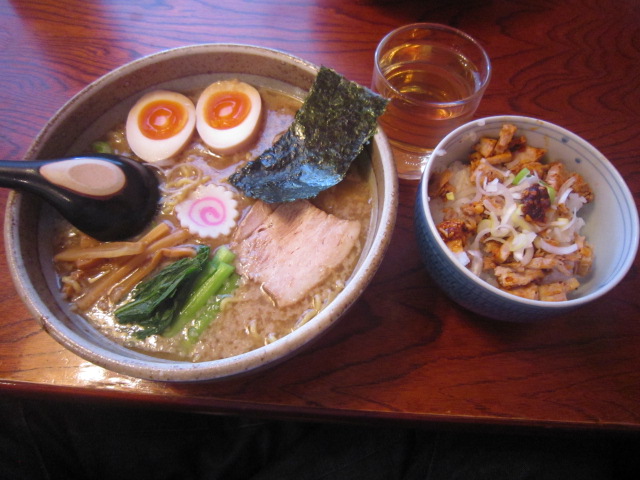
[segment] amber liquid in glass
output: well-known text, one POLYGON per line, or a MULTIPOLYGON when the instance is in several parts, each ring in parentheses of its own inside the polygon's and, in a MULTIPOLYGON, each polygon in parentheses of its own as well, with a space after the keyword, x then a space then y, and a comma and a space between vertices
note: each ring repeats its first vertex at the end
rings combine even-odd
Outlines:
POLYGON ((473 63, 455 51, 437 46, 405 43, 386 52, 378 62, 384 78, 379 76, 374 77, 373 89, 390 100, 385 113, 380 117, 380 123, 388 137, 392 146, 399 153, 395 154, 400 176, 403 176, 403 162, 416 163, 418 165, 407 165, 405 169, 421 168, 419 158, 410 158, 422 155, 428 155, 442 138, 453 129, 469 120, 475 111, 479 99, 470 102, 466 100, 476 92, 479 81, 479 72, 473 63), (406 158, 401 158, 404 152, 406 158))

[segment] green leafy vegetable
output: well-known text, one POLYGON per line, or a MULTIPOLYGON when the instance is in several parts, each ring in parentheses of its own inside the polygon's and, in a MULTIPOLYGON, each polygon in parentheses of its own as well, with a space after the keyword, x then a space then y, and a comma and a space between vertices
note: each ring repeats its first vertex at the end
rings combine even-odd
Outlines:
POLYGON ((122 324, 134 324, 142 328, 134 333, 137 338, 142 339, 152 335, 161 333, 170 326, 185 301, 188 294, 197 275, 202 269, 210 254, 210 248, 206 246, 199 246, 195 257, 181 259, 167 266, 151 279, 140 282, 135 288, 132 293, 133 300, 114 311, 117 321, 122 324))
POLYGON ((230 176, 229 181, 247 195, 271 203, 285 202, 314 197, 320 192, 340 182, 351 164, 375 132, 378 118, 384 111, 388 101, 368 89, 346 79, 332 70, 322 66, 305 102, 297 113, 291 126, 274 145, 230 176))
POLYGON ((201 335, 209 326, 219 313, 221 309, 222 300, 231 297, 234 291, 237 287, 238 281, 240 277, 237 273, 232 273, 226 280, 218 292, 197 314, 188 327, 186 334, 187 343, 191 345, 195 344, 199 339, 201 335))
POLYGON ((203 274, 196 281, 196 286, 192 291, 183 306, 178 313, 174 322, 163 332, 163 336, 170 337, 174 336, 184 329, 184 327, 195 319, 199 312, 205 305, 210 298, 217 294, 224 284, 227 279, 235 272, 235 268, 231 264, 236 256, 225 246, 219 248, 213 258, 205 268, 203 274))

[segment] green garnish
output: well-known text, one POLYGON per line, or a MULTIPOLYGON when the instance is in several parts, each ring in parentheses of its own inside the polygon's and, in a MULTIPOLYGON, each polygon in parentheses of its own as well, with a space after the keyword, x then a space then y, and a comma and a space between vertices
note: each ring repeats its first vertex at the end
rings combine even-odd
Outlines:
POLYGON ((225 246, 221 246, 216 252, 213 258, 208 263, 203 272, 195 281, 195 287, 191 292, 177 315, 175 320, 162 334, 167 337, 172 337, 182 331, 185 327, 196 319, 199 313, 212 297, 218 294, 229 277, 235 272, 235 268, 232 264, 235 258, 235 254, 225 246))
POLYGON ((209 326, 219 313, 221 309, 222 301, 226 298, 230 298, 237 287, 240 276, 236 273, 232 273, 226 280, 223 285, 214 297, 208 301, 191 322, 186 331, 186 339, 187 343, 192 345, 197 342, 201 335, 209 326))
POLYGON ((286 202, 313 197, 322 191, 340 182, 344 177, 349 167, 375 132, 378 118, 385 110, 388 100, 361 86, 346 79, 327 67, 321 67, 307 98, 297 113, 291 126, 274 145, 261 154, 258 158, 248 163, 229 177, 229 182, 249 196, 270 203, 286 202))
MULTIPOLYGON (((525 167, 519 171, 517 175, 513 178, 512 183, 514 185, 518 185, 531 173, 529 169, 525 167)), ((543 180, 539 179, 538 182, 541 185, 546 188, 551 203, 555 202, 554 201, 556 196, 556 191, 553 187, 543 180)))
POLYGON ((539 180, 539 184, 545 187, 547 191, 551 204, 553 204, 556 196, 556 191, 553 187, 543 180, 539 180))
POLYGON ((109 144, 110 143, 108 143, 104 141, 97 141, 92 143, 92 148, 95 153, 106 154, 113 154, 113 150, 109 144))
POLYGON ((142 327, 133 334, 137 339, 143 339, 151 335, 162 333, 172 324, 177 314, 184 303, 191 288, 193 280, 202 269, 209 256, 210 248, 206 246, 199 246, 196 256, 192 258, 184 258, 167 266, 151 279, 140 282, 134 289, 132 293, 133 300, 118 308, 115 312, 115 317, 120 324, 133 324, 142 327))
POLYGON ((530 174, 530 170, 529 169, 525 167, 525 168, 521 169, 517 175, 516 175, 512 181, 513 186, 514 185, 519 185, 522 181, 525 178, 530 174))

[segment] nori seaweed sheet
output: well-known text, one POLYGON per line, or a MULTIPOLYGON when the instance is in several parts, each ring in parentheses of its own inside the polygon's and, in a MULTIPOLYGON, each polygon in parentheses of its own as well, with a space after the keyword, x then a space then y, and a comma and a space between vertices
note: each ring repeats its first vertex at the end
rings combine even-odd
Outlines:
POLYGON ((387 100, 366 88, 348 80, 329 68, 321 67, 307 98, 296 114, 293 123, 274 145, 239 169, 229 177, 229 182, 249 196, 270 203, 287 202, 315 197, 318 193, 340 182, 344 177, 353 161, 376 131, 377 119, 385 110, 387 100))

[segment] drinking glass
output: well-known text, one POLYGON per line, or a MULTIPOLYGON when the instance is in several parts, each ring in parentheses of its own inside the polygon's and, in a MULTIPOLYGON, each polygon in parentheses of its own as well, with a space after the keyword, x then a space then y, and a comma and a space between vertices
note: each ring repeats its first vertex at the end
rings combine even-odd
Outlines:
POLYGON ((372 85, 372 89, 390 100, 385 112, 380 118, 380 123, 390 142, 395 159, 399 177, 408 180, 419 179, 430 154, 442 138, 455 128, 471 119, 476 110, 492 74, 489 56, 477 41, 462 31, 445 25, 425 23, 417 23, 404 26, 390 32, 382 40, 376 49, 372 85))

